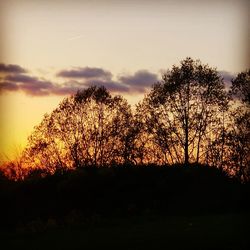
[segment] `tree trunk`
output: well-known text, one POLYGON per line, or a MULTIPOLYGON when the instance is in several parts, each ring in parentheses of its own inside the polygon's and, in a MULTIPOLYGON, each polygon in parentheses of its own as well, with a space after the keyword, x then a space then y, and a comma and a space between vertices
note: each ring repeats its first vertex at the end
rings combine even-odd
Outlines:
POLYGON ((200 147, 201 137, 200 132, 199 135, 197 146, 197 149, 196 162, 198 165, 199 161, 200 147))
POLYGON ((188 83, 187 86, 187 101, 186 106, 187 104, 185 111, 185 146, 184 144, 185 157, 184 161, 185 165, 188 165, 189 163, 189 149, 188 151, 189 145, 189 104, 190 92, 189 94, 190 88, 190 83, 188 83))
POLYGON ((185 160, 184 158, 185 165, 188 165, 189 163, 189 158, 188 145, 189 147, 188 143, 189 145, 188 138, 188 131, 189 133, 188 128, 188 119, 186 119, 185 135, 185 143, 184 147, 185 155, 185 160))

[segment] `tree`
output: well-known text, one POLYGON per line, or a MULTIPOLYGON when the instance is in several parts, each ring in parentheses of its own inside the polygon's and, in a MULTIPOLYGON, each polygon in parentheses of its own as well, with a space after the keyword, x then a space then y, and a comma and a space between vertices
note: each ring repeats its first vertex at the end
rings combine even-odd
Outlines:
POLYGON ((203 64, 199 61, 195 61, 191 58, 187 58, 181 62, 180 66, 175 66, 162 76, 162 80, 154 85, 152 90, 145 98, 137 110, 141 115, 145 117, 145 125, 149 134, 152 136, 152 143, 157 145, 165 156, 166 160, 171 163, 178 163, 183 162, 187 165, 190 161, 199 163, 201 158, 205 158, 208 143, 209 139, 213 141, 213 132, 217 129, 217 125, 222 118, 223 110, 227 110, 227 96, 222 78, 215 69, 203 64))
POLYGON ((81 166, 92 165, 100 166, 114 163, 121 163, 129 161, 130 154, 128 152, 130 142, 129 137, 129 130, 132 119, 131 109, 126 100, 119 96, 112 97, 104 87, 98 87, 94 86, 87 89, 79 91, 74 95, 63 100, 58 107, 49 115, 45 115, 40 125, 36 127, 28 141, 28 146, 25 151, 26 158, 28 163, 41 168, 45 168, 53 171, 57 168, 67 167, 68 168, 73 168, 81 166))
POLYGON ((232 81, 231 91, 230 92, 231 96, 237 99, 242 103, 240 104, 246 104, 248 107, 249 109, 250 101, 250 69, 247 70, 238 74, 232 81))
POLYGON ((229 114, 229 119, 227 131, 226 136, 227 157, 226 166, 232 173, 237 175, 242 181, 248 181, 250 178, 250 118, 250 70, 247 71, 239 73, 236 78, 232 80, 232 84, 230 94, 232 98, 231 103, 231 108, 229 114))

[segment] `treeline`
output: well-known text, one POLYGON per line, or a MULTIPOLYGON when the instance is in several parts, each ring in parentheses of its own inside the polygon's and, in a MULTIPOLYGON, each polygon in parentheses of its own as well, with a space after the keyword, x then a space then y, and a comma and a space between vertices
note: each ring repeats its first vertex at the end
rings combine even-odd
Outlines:
POLYGON ((250 110, 250 70, 240 73, 232 81, 231 86, 227 86, 217 70, 187 57, 178 66, 174 66, 162 76, 162 80, 152 86, 152 90, 144 98, 133 111, 125 99, 120 96, 113 96, 103 87, 94 86, 84 90, 79 90, 76 94, 64 99, 51 114, 46 114, 40 124, 34 128, 33 132, 28 139, 28 145, 18 160, 9 163, 3 168, 4 174, 10 178, 18 180, 38 172, 42 176, 64 169, 73 169, 94 166, 108 167, 119 164, 146 165, 150 164, 163 165, 183 164, 186 166, 192 163, 214 166, 232 175, 236 176, 245 183, 250 178, 250 122, 249 118, 250 110))
POLYGON ((94 166, 65 171, 59 169, 52 175, 42 178, 34 173, 23 181, 13 181, 0 177, 0 198, 1 202, 0 211, 0 230, 16 230, 20 232, 38 232, 59 227, 84 226, 95 225, 101 223, 105 225, 109 223, 109 219, 116 218, 131 218, 141 216, 145 218, 152 216, 170 216, 174 215, 179 216, 244 213, 249 211, 248 198, 250 194, 249 184, 241 184, 236 178, 229 178, 221 169, 195 164, 184 167, 180 165, 169 166, 145 165, 139 167, 123 164, 110 167, 98 167, 94 166))

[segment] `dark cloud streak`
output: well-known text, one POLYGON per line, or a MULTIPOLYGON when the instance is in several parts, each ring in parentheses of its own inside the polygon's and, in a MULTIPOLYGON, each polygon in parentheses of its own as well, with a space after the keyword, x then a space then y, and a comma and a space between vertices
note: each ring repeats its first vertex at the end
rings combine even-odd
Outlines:
POLYGON ((140 86, 147 87, 152 86, 152 84, 156 82, 158 79, 157 80, 157 75, 149 72, 150 71, 144 70, 139 70, 141 71, 137 71, 134 75, 124 75, 119 77, 119 80, 122 82, 131 86, 140 86))
POLYGON ((146 70, 141 70, 136 72, 132 75, 123 75, 118 77, 118 81, 112 80, 112 74, 108 71, 101 68, 92 68, 87 67, 83 68, 77 68, 77 70, 63 70, 56 74, 58 76, 67 78, 68 81, 63 84, 59 84, 53 83, 49 81, 25 74, 16 73, 16 74, 11 73, 11 74, 5 76, 0 84, 1 91, 21 91, 29 95, 39 96, 52 95, 67 95, 75 93, 80 89, 86 88, 93 85, 102 86, 106 87, 109 91, 117 93, 144 93, 146 89, 154 84, 157 80, 157 75, 150 72, 146 70))
POLYGON ((132 92, 134 92, 133 91, 142 93, 146 91, 146 89, 150 87, 155 83, 159 80, 158 79, 157 75, 150 72, 146 70, 140 70, 136 72, 135 71, 134 75, 123 75, 119 76, 119 81, 124 84, 127 84, 132 92))
MULTIPOLYGON (((6 91, 22 91, 27 94, 30 95, 38 96, 42 96, 50 94, 51 89, 55 87, 53 83, 49 81, 37 78, 37 77, 26 75, 28 74, 18 73, 22 71, 15 70, 18 72, 14 74, 14 69, 22 68, 20 66, 16 65, 14 65, 18 67, 12 68, 11 67, 11 71, 3 78, 2 79, 0 83, 0 88, 1 92, 6 91)), ((9 66, 4 65, 2 68, 4 69, 8 68, 9 70, 9 66)))
POLYGON ((106 87, 109 91, 114 92, 122 92, 122 93, 130 91, 129 90, 129 86, 126 85, 119 82, 111 81, 113 80, 108 81, 102 80, 92 80, 94 81, 90 81, 86 82, 87 87, 94 85, 98 86, 102 86, 106 87))
POLYGON ((78 68, 70 70, 63 70, 57 73, 57 76, 67 78, 81 78, 85 79, 94 78, 100 78, 111 79, 112 77, 112 73, 101 68, 97 68, 83 67, 85 68, 78 67, 78 68))
POLYGON ((4 81, 5 82, 1 82, 0 85, 0 92, 7 91, 15 91, 19 90, 19 86, 16 84, 12 82, 4 81))
POLYGON ((27 73, 27 71, 23 68, 18 65, 10 64, 6 64, 0 63, 0 72, 3 73, 27 73))
MULTIPOLYGON (((0 72, 5 72, 0 80, 0 90, 2 94, 5 91, 21 91, 28 95, 35 96, 58 95, 68 95, 76 93, 78 89, 83 89, 94 85, 106 87, 109 91, 117 93, 125 93, 132 94, 145 93, 152 85, 158 81, 158 77, 157 75, 146 70, 140 70, 132 74, 127 74, 119 75, 117 81, 112 80, 112 73, 101 68, 91 68, 87 67, 83 68, 78 67, 73 70, 63 70, 56 74, 61 77, 66 78, 66 82, 62 84, 58 84, 35 76, 31 76, 21 67, 17 65, 10 65, 0 64, 0 72)), ((225 71, 219 71, 219 73, 223 78, 227 89, 229 89, 231 85, 231 81, 235 76, 229 72, 225 71)))

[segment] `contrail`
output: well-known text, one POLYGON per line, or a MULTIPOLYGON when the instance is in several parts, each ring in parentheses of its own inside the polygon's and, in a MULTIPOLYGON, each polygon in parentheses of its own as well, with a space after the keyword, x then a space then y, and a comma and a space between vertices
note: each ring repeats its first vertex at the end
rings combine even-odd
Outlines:
POLYGON ((84 35, 80 35, 78 36, 72 37, 68 39, 69 41, 77 39, 84 37, 84 35))

